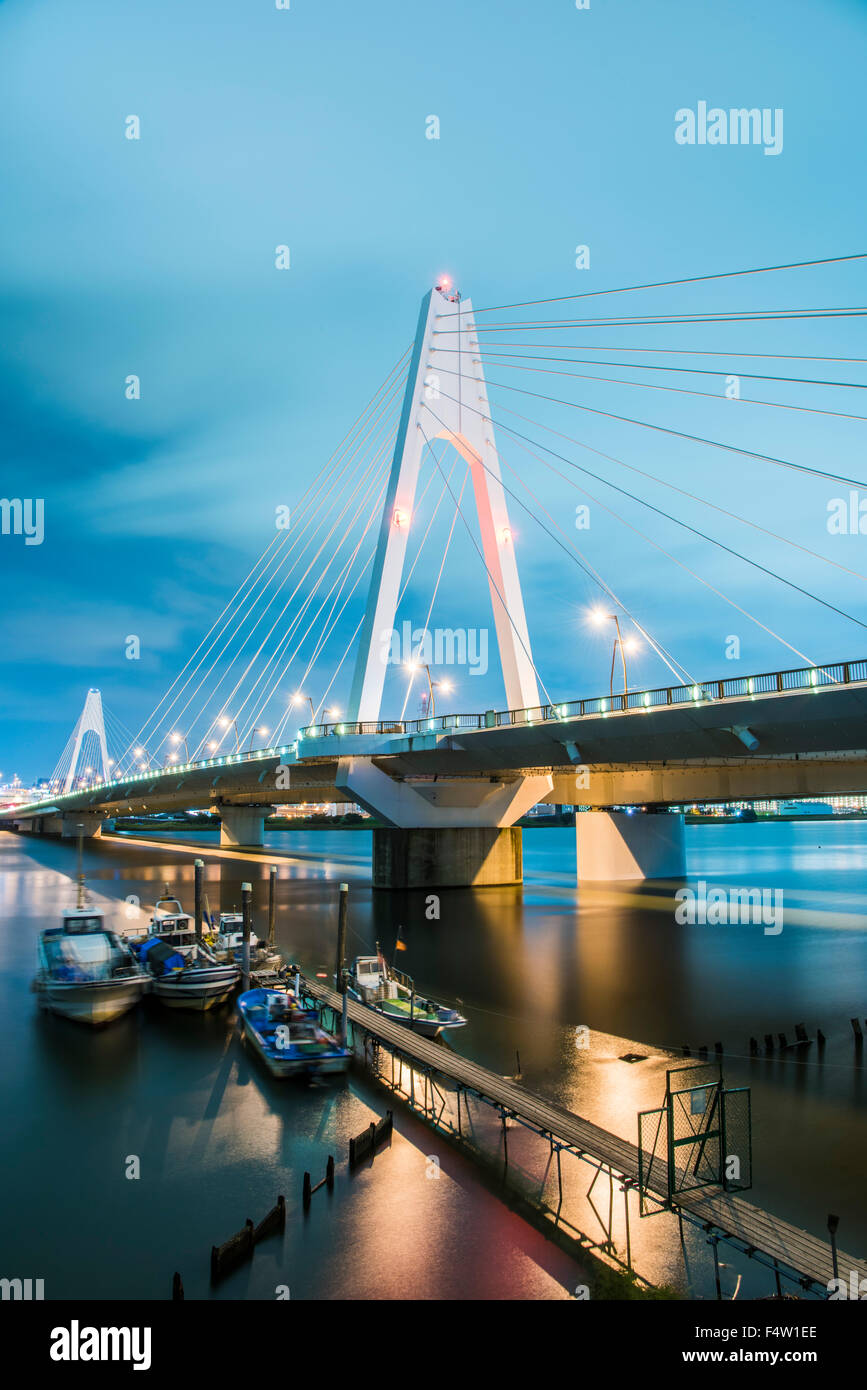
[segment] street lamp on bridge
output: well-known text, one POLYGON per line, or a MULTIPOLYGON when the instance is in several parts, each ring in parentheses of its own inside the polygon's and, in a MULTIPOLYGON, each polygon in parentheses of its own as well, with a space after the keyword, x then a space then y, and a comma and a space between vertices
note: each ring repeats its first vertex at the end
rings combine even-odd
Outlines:
POLYGON ((625 654, 636 650, 638 645, 632 637, 624 639, 621 632, 618 615, 614 613, 607 613, 603 610, 599 609, 591 611, 591 619, 595 625, 599 626, 607 621, 614 621, 616 633, 612 650, 612 659, 610 675, 610 696, 613 700, 613 680, 616 657, 619 647, 623 676, 623 688, 624 698, 628 697, 628 681, 625 654))
MULTIPOLYGON (((190 760, 186 737, 180 733, 175 732, 171 734, 172 742, 176 744, 183 743, 185 751, 185 759, 188 764, 190 760)), ((177 759, 169 759, 173 761, 177 759)))
POLYGON ((236 753, 240 753, 240 747, 237 723, 235 719, 229 716, 223 715, 217 721, 224 730, 228 730, 230 725, 234 728, 236 744, 236 753))
POLYGON ((315 714, 313 700, 309 695, 305 695, 300 692, 296 692, 292 697, 291 702, 294 707, 305 700, 308 702, 310 709, 311 724, 315 724, 315 714))

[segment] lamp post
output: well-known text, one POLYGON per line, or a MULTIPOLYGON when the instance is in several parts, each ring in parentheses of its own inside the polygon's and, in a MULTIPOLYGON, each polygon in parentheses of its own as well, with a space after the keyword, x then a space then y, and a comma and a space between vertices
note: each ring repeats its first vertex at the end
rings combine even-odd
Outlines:
POLYGON ((175 732, 171 734, 172 742, 176 744, 183 743, 185 754, 185 760, 188 764, 190 760, 187 741, 186 737, 180 733, 175 732))
POLYGON ((296 705, 307 699, 310 709, 311 724, 315 724, 315 712, 312 697, 299 692, 292 696, 292 704, 296 705))
POLYGON ((218 721, 219 725, 226 731, 230 724, 234 729, 236 745, 236 753, 240 752, 239 738, 236 720, 228 716, 221 716, 218 721))
POLYGON ((624 641, 620 627, 618 614, 614 613, 606 613, 600 610, 596 610, 591 615, 593 621, 598 625, 607 620, 613 621, 616 629, 616 635, 612 650, 612 658, 610 674, 610 696, 613 701, 613 684, 614 670, 618 648, 620 652, 623 680, 623 689, 624 699, 628 698, 628 682, 625 652, 634 649, 635 644, 633 640, 628 638, 624 641))
POLYGON ((426 673, 428 682, 430 699, 429 704, 429 712, 432 718, 435 716, 435 688, 441 688, 445 693, 449 693, 453 688, 451 682, 444 680, 432 680, 429 665, 424 665, 424 669, 426 673))
POLYGON ((257 734, 263 737, 267 737, 269 730, 264 727, 260 727, 251 730, 249 747, 247 751, 252 751, 252 745, 254 736, 257 734))

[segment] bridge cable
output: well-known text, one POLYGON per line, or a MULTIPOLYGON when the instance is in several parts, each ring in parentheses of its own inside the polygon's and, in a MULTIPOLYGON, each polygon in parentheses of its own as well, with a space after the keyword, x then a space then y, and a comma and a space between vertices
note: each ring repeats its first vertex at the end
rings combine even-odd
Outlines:
MULTIPOLYGON (((276 590, 269 599, 253 626, 243 639, 242 647, 248 642, 287 581, 296 570, 328 515, 339 504, 339 496, 336 492, 327 498, 325 515, 322 521, 315 526, 310 538, 303 547, 290 568, 281 580, 276 590)), ((208 679, 220 659, 233 639, 240 634, 245 622, 251 617, 256 605, 265 595, 264 589, 261 593, 240 617, 235 626, 235 632, 228 636, 212 661, 210 666, 201 678, 182 709, 172 718, 175 723, 185 714, 195 696, 208 679)), ((286 561, 297 547, 311 526, 315 522, 317 513, 322 509, 325 498, 321 498, 312 516, 308 517, 274 574, 272 578, 276 577, 277 572, 282 569, 286 561)), ((173 701, 173 706, 180 697, 192 678, 201 667, 205 658, 203 657, 173 701)), ((351 463, 358 449, 358 445, 350 455, 345 467, 340 472, 346 472, 350 467, 351 463)), ((379 424, 368 426, 365 438, 383 427, 379 424)), ((157 751, 162 747, 166 740, 164 736, 159 745, 157 751)), ((356 481, 356 485, 353 491, 357 491, 359 485, 356 481)), ((208 650, 212 652, 215 641, 208 650)), ((237 655, 230 664, 229 670, 237 657, 237 655)), ((224 627, 221 636, 228 630, 224 627)), ((395 395, 399 389, 399 385, 395 390, 395 395)))
MULTIPOLYGON (((658 425, 651 422, 624 416, 580 403, 568 401, 486 378, 486 385, 495 387, 567 407, 582 410, 606 418, 628 423, 669 435, 759 460, 788 469, 859 488, 867 488, 867 483, 826 471, 742 448, 738 446, 658 425)), ((455 375, 450 369, 438 368, 448 374, 455 375)), ((477 383, 477 378, 470 378, 477 383)))
POLYGON ((504 322, 447 329, 433 329, 435 336, 455 336, 461 333, 526 332, 544 329, 560 331, 577 327, 588 328, 602 328, 644 326, 682 326, 686 324, 699 324, 771 322, 802 320, 834 320, 866 316, 867 306, 849 306, 807 307, 795 309, 725 311, 693 311, 688 314, 665 314, 587 319, 581 318, 504 322))
MULTIPOLYGON (((706 498, 683 489, 656 474, 650 473, 575 438, 501 406, 500 409, 572 443, 624 468, 742 524, 750 527, 803 553, 851 576, 867 582, 867 576, 768 528, 762 526, 747 518, 722 507, 706 498)), ((600 478, 608 485, 613 486, 608 479, 600 478)), ((642 505, 651 505, 638 498, 642 505)), ((599 475, 591 474, 594 478, 599 475)))
MULTIPOLYGON (((573 365, 592 365, 602 368, 613 366, 636 370, 719 377, 733 375, 746 380, 770 381, 787 384, 804 384, 867 390, 867 383, 844 382, 786 377, 744 372, 727 373, 720 370, 627 362, 599 362, 592 359, 547 357, 531 354, 488 352, 487 344, 485 359, 473 359, 486 364, 513 370, 531 371, 570 378, 660 390, 677 391, 714 400, 724 400, 718 394, 644 382, 638 382, 595 375, 557 371, 552 368, 520 366, 517 362, 496 360, 502 358, 520 358, 524 361, 558 362, 573 365)), ((813 413, 861 421, 867 420, 865 416, 743 397, 743 403, 774 406, 780 408, 804 410, 813 413)), ((448 353, 455 353, 457 349, 436 349, 448 353)))
MULTIPOLYGON (((555 457, 559 458, 569 466, 579 471, 584 473, 643 506, 686 530, 690 531, 696 535, 746 563, 758 569, 770 577, 773 578, 827 608, 842 617, 866 629, 867 629, 867 623, 865 623, 809 590, 803 588, 792 581, 785 578, 768 569, 757 561, 752 559, 706 533, 649 502, 641 496, 621 487, 602 476, 574 462, 550 449, 539 441, 530 439, 519 432, 514 430, 503 422, 494 419, 494 422, 498 428, 502 428, 514 435, 519 439, 524 439, 551 454, 555 457)), ((586 448, 595 453, 601 453, 591 446, 582 444, 578 441, 572 440, 581 447, 586 448)), ((526 421, 529 423, 534 424, 541 428, 547 429, 550 428, 540 424, 540 422, 526 421)), ((621 463, 621 460, 615 459, 608 455, 600 455, 617 463, 621 463)), ((798 656, 804 656, 796 648, 790 647, 798 656)), ((603 504, 594 498, 598 505, 602 506, 606 510, 610 510, 603 504)), ((779 640, 788 646, 778 634, 772 633, 779 640)), ((816 663, 811 662, 810 658, 804 657, 811 665, 816 663)), ((559 475, 567 481, 570 480, 564 475, 559 475)), ((507 411, 508 413, 517 415, 517 412, 507 411)), ((526 419, 526 417, 519 416, 517 418, 526 419)), ((630 523, 623 521, 628 527, 630 523)), ((657 543, 650 541, 651 545, 657 543)), ((726 599, 729 603, 734 601, 726 599)), ((623 517, 617 517, 622 521, 623 517)), ((552 430, 551 433, 558 433, 552 430)), ((612 516, 617 514, 612 512, 612 516)), ((639 535, 644 533, 637 532, 639 535)), ((538 460, 544 463, 544 460, 538 460)), ((646 537, 644 538, 650 540, 650 538, 646 537)), ((720 597, 726 597, 721 594, 720 597)), ((754 618, 753 621, 759 621, 754 618)), ((586 495, 590 496, 589 492, 586 495)), ((770 629, 765 629, 770 632, 770 629)))
MULTIPOLYGON (((130 744, 130 748, 124 756, 126 757, 136 742, 148 741, 143 737, 147 728, 155 719, 181 677, 194 660, 197 654, 216 628, 220 627, 222 622, 221 632, 225 632, 227 624, 232 622, 241 606, 240 596, 245 586, 250 578, 275 545, 283 546, 289 533, 284 531, 278 534, 270 543, 263 555, 259 558, 237 590, 191 656, 151 714, 141 727, 137 736, 130 744), (238 608, 233 615, 226 619, 226 615, 237 597, 239 599, 238 608)), ((329 470, 333 462, 340 459, 342 449, 344 456, 348 447, 348 442, 360 428, 369 412, 375 410, 377 402, 381 396, 388 394, 395 373, 399 373, 406 363, 412 348, 408 348, 389 373, 385 381, 377 390, 361 412, 340 444, 302 495, 300 506, 303 515, 304 506, 308 498, 312 501, 316 496, 316 488, 318 483, 320 492, 329 481, 333 487, 334 480, 333 473, 329 476, 329 470)), ((208 652, 213 649, 214 642, 199 662, 195 670, 199 669, 208 652)), ((171 704, 176 704, 178 696, 189 682, 189 678, 171 704)), ((309 525, 311 518, 309 517, 301 531, 302 535, 309 525)), ((340 471, 344 472, 348 466, 348 460, 340 471)), ((321 506, 321 498, 312 516, 321 506)), ((260 581, 256 580, 253 587, 260 581)), ((296 539, 292 544, 298 544, 296 539)), ((249 601, 250 594, 246 596, 249 601)), ((273 562, 273 558, 268 564, 273 562)))
POLYGON ((784 264, 758 267, 740 270, 633 285, 501 305, 473 309, 474 313, 499 311, 519 307, 532 307, 539 304, 559 302, 633 292, 651 289, 664 288, 781 271, 867 259, 867 253, 854 253, 845 255, 784 264))
MULTIPOLYGON (((511 626, 540 684, 549 704, 553 703, 544 681, 536 667, 531 654, 517 629, 501 592, 485 561, 484 554, 480 549, 470 527, 449 486, 449 491, 458 508, 459 513, 475 550, 488 576, 490 585, 498 597, 511 626)), ((448 428, 439 418, 426 401, 424 406, 444 428, 448 428)), ((430 450, 431 444, 422 425, 418 425, 430 450)), ((478 463, 482 462, 475 450, 471 450, 478 463)), ((442 471, 438 459, 433 455, 438 468, 442 471)))
MULTIPOLYGON (((450 527, 446 540, 426 616, 422 629, 422 638, 415 653, 414 662, 418 663, 438 592, 455 527, 462 497, 470 474, 470 467, 467 463, 454 510, 450 527)), ((399 719, 403 721, 413 684, 414 672, 411 670, 399 719)), ((449 474, 449 479, 445 480, 441 497, 445 494, 447 483, 451 478, 456 462, 455 460, 449 474)))
MULTIPOLYGON (((322 486, 326 480, 331 464, 340 457, 341 452, 381 393, 387 391, 392 378, 407 361, 411 350, 410 346, 389 373, 384 383, 379 387, 328 460, 303 493, 298 506, 302 511, 309 494, 314 497, 317 483, 322 486)), ((223 619, 234 601, 241 593, 250 578, 274 546, 283 546, 288 532, 278 532, 255 563, 211 627, 151 714, 141 727, 138 737, 133 742, 140 741, 145 730, 208 638, 223 619)))
MULTIPOLYGON (((776 575, 748 557, 742 555, 722 543, 690 526, 651 504, 646 502, 640 497, 625 490, 587 469, 574 463, 564 456, 559 454, 537 441, 530 440, 529 443, 535 443, 546 452, 566 463, 567 465, 587 474, 599 481, 604 483, 634 500, 672 521, 691 531, 712 543, 727 551, 738 558, 743 560, 768 574, 770 577, 778 579, 781 582, 799 591, 805 596, 813 599, 817 602, 830 609, 860 626, 867 628, 867 624, 863 623, 859 620, 837 608, 833 605, 795 584, 793 582, 776 575)), ((812 659, 800 651, 787 641, 779 634, 769 628, 747 610, 743 608, 730 598, 693 571, 681 561, 664 549, 664 548, 618 514, 594 497, 583 488, 581 490, 597 504, 614 516, 630 529, 634 531, 661 552, 690 574, 706 587, 723 599, 726 602, 737 609, 757 625, 761 627, 783 645, 807 662, 807 664, 812 666, 816 664, 812 659)), ((503 428, 520 440, 529 438, 523 435, 498 421, 494 420, 493 422, 499 428, 503 428)), ((483 412, 477 411, 484 418, 492 418, 483 414, 483 412)), ((559 475, 567 481, 566 475, 559 475)), ((539 459, 540 462, 546 463, 545 460, 539 459)), ((454 400, 454 398, 448 397, 446 398, 454 400)), ((482 463, 482 467, 486 466, 482 463)))
MULTIPOLYGON (((752 352, 619 345, 540 343, 536 341, 529 344, 534 347, 554 348, 564 351, 582 351, 587 350, 606 353, 624 351, 664 355, 687 356, 707 356, 731 358, 754 358, 770 360, 812 361, 867 365, 867 358, 752 352)), ((522 341, 497 343, 486 340, 485 351, 495 348, 511 348, 523 346, 522 341)), ((844 383, 817 381, 821 385, 859 385, 856 383, 844 383)), ((438 352, 458 353, 458 348, 437 348, 438 352)), ((597 365, 634 365, 621 363, 607 363, 603 361, 597 365)), ((699 370, 689 368, 669 370, 699 370)), ((784 380, 788 378, 767 378, 784 380)), ((643 364, 633 364, 637 367, 643 364)))

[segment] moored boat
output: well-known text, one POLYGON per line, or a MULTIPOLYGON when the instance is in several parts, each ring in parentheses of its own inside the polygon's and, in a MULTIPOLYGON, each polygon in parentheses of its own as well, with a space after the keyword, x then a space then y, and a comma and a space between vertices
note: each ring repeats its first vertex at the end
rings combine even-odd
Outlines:
POLYGON ((349 996, 394 1022, 428 1037, 436 1037, 443 1033, 465 1026, 468 1021, 461 1014, 418 993, 411 978, 387 964, 378 946, 376 956, 357 956, 348 974, 347 992, 349 996))
POLYGON ((64 911, 61 926, 46 928, 40 935, 38 947, 39 966, 33 986, 41 1007, 73 1020, 97 1026, 110 1022, 128 1012, 150 987, 149 977, 123 939, 108 928, 100 908, 80 905, 64 911))
POLYGON ((259 988, 247 991, 239 996, 237 1003, 244 1034, 273 1076, 281 1078, 300 1075, 313 1076, 346 1072, 351 1052, 322 1028, 315 1011, 301 1009, 291 991, 259 988))
MULTIPOLYGON (((216 928, 208 935, 208 945, 220 959, 228 960, 240 965, 242 961, 243 941, 243 914, 236 911, 221 913, 216 928)), ((277 968, 282 962, 281 956, 263 941, 251 929, 250 936, 250 967, 259 970, 277 968)))
POLYGON ((184 912, 179 902, 166 893, 156 904, 148 936, 132 943, 139 959, 152 977, 152 992, 166 1007, 202 1011, 224 1004, 240 981, 242 971, 235 965, 220 962, 205 943, 197 940, 192 918, 184 912))

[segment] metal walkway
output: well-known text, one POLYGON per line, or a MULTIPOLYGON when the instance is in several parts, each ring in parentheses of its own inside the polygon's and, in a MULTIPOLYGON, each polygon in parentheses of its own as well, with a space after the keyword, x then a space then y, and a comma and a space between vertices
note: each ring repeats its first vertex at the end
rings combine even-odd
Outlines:
MULTIPOLYGON (((639 1187, 639 1149, 634 1145, 554 1103, 446 1048, 386 1019, 355 1001, 347 1000, 347 1014, 354 1027, 376 1039, 426 1073, 436 1072, 467 1094, 471 1094, 498 1110, 502 1118, 514 1120, 550 1140, 552 1147, 568 1150, 601 1168, 605 1168, 628 1189, 639 1187)), ((771 1269, 777 1275, 793 1279, 806 1289, 826 1295, 828 1283, 835 1275, 830 1244, 731 1193, 697 1191, 678 1195, 669 1209, 703 1230, 716 1251, 717 1243, 726 1243, 771 1269)), ((318 982, 302 976, 304 992, 339 1016, 342 1008, 342 995, 318 982)), ((852 1270, 859 1279, 867 1279, 867 1262, 837 1250, 838 1275, 848 1281, 852 1270)), ((661 1203, 668 1202, 666 1167, 658 1164, 653 1190, 661 1203)))

